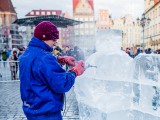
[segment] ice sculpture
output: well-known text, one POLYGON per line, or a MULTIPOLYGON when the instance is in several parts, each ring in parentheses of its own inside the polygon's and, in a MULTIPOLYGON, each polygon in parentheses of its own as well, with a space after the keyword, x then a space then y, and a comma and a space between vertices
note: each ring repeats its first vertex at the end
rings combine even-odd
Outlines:
POLYGON ((145 55, 141 54, 136 58, 134 60, 131 58, 124 52, 120 50, 121 46, 121 34, 113 30, 107 31, 101 31, 98 33, 96 45, 96 53, 92 54, 86 61, 86 69, 85 73, 81 76, 77 78, 75 86, 75 92, 79 107, 79 112, 80 120, 160 120, 160 113, 159 109, 160 101, 160 91, 158 79, 159 75, 159 71, 158 61, 160 57, 152 55, 145 55))

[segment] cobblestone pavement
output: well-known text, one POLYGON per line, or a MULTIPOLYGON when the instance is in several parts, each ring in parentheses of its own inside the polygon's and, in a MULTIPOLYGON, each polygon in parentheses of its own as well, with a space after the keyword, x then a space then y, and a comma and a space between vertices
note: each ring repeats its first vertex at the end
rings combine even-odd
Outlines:
MULTIPOLYGON (((20 97, 19 82, 20 81, 15 81, 13 82, 0 82, 0 115, 0 120, 27 120, 24 114, 23 114, 21 101, 20 97)), ((78 111, 77 100, 76 102, 75 95, 73 89, 71 90, 66 95, 66 105, 64 112, 65 110, 63 117, 64 115, 63 120, 79 120, 78 111)))

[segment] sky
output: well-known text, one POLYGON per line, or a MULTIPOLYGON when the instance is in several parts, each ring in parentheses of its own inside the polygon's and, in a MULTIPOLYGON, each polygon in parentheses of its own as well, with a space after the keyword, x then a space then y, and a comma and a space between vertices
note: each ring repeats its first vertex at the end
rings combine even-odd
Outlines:
MULTIPOLYGON (((130 14, 135 18, 140 17, 143 12, 144 8, 144 0, 94 0, 94 5, 96 18, 98 15, 98 10, 101 9, 108 9, 113 19, 115 18, 122 17, 125 15, 130 14)), ((22 0, 11 0, 15 8, 16 6, 16 10, 18 14, 18 18, 24 18, 26 14, 30 12, 32 10, 37 10, 41 9, 48 10, 61 10, 64 12, 69 12, 69 13, 72 17, 73 11, 72 0, 22 0)))

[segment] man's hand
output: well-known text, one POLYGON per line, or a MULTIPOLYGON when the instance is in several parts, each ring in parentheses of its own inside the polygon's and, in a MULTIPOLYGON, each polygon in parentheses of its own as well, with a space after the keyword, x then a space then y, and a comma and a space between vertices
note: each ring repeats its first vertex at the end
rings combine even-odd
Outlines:
POLYGON ((72 71, 75 72, 76 76, 78 76, 82 75, 85 70, 83 61, 81 60, 80 62, 79 60, 75 67, 72 68, 68 71, 72 71))
POLYGON ((58 57, 58 61, 61 65, 65 65, 66 64, 70 66, 75 66, 75 58, 70 56, 60 56, 58 57))

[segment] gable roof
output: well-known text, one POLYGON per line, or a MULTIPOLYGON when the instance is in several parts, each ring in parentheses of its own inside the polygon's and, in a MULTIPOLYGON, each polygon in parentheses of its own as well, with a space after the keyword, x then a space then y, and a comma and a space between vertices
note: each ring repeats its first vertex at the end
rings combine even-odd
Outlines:
POLYGON ((73 0, 73 10, 74 12, 76 8, 78 3, 79 3, 79 0, 73 0))
MULTIPOLYGON (((73 0, 73 10, 74 12, 77 6, 80 1, 81 0, 73 0)), ((94 7, 93 0, 88 0, 89 5, 91 6, 92 10, 94 10, 94 7)))
POLYGON ((94 9, 94 5, 93 7, 94 3, 93 5, 93 0, 88 0, 88 2, 90 5, 92 9, 93 11, 94 9))
POLYGON ((154 4, 158 3, 160 1, 158 0, 154 0, 154 4))
POLYGON ((11 1, 12 0, 0 0, 0 11, 7 12, 16 13, 16 12, 11 1))

